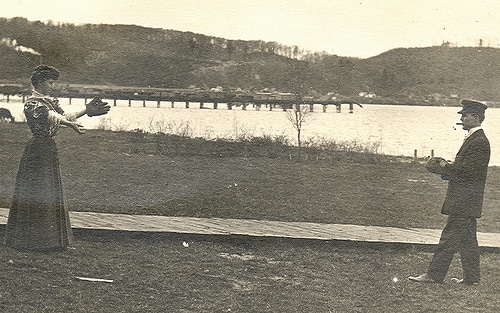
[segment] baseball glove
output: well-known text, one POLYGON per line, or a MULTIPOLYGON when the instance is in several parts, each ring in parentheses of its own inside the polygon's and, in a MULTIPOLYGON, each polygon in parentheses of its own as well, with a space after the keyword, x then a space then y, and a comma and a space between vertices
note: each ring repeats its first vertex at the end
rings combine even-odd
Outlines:
POLYGON ((433 157, 429 159, 426 164, 426 168, 429 172, 437 174, 441 174, 443 170, 441 166, 440 167, 440 162, 445 159, 439 157, 433 157))
POLYGON ((90 102, 86 104, 86 108, 87 114, 89 117, 103 115, 108 113, 110 109, 110 104, 109 106, 107 102, 104 102, 98 97, 93 98, 90 102))

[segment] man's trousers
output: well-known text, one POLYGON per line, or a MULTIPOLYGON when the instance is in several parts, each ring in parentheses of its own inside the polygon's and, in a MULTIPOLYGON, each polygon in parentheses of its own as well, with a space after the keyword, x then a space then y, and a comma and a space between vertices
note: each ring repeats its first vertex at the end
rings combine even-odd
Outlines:
POLYGON ((480 276, 480 255, 476 232, 477 222, 476 217, 466 217, 449 215, 446 226, 442 232, 440 240, 435 252, 427 273, 434 281, 442 282, 446 275, 453 259, 455 253, 459 252, 460 254, 463 271, 463 281, 470 284, 479 282, 480 276))

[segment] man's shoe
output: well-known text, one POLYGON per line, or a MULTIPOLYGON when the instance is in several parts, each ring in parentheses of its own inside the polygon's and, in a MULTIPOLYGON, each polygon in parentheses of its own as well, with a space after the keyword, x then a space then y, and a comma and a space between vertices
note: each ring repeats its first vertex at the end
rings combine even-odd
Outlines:
POLYGON ((458 284, 469 285, 477 285, 480 283, 476 282, 472 282, 464 281, 464 279, 455 278, 451 278, 451 281, 458 284))
POLYGON ((433 279, 426 273, 419 276, 410 276, 407 278, 411 281, 425 283, 442 283, 433 279))

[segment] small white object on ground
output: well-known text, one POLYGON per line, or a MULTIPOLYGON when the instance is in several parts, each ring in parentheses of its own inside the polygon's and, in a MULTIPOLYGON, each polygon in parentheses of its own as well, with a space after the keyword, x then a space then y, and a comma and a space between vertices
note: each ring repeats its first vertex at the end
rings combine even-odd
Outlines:
POLYGON ((112 283, 113 281, 114 280, 105 279, 95 278, 85 277, 81 277, 77 276, 76 278, 81 280, 88 281, 97 282, 101 282, 112 283))

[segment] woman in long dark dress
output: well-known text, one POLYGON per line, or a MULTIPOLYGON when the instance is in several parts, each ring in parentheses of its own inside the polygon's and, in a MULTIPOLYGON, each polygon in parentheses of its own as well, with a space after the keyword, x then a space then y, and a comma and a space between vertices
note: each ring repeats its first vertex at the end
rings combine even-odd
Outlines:
POLYGON ((80 134, 84 133, 80 125, 76 123, 76 119, 86 114, 92 116, 106 114, 109 110, 108 104, 96 99, 88 104, 85 110, 70 114, 65 114, 55 99, 49 97, 54 82, 59 76, 58 70, 50 66, 40 65, 34 71, 31 80, 34 89, 32 95, 24 105, 24 112, 28 124, 33 136, 27 144, 21 160, 16 180, 12 204, 9 213, 5 239, 6 246, 23 250, 53 250, 64 249, 72 244, 73 238, 68 212, 64 205, 63 193, 59 166, 58 151, 54 140, 60 125, 65 125, 80 134), (96 103, 100 105, 96 110, 96 103))

